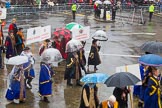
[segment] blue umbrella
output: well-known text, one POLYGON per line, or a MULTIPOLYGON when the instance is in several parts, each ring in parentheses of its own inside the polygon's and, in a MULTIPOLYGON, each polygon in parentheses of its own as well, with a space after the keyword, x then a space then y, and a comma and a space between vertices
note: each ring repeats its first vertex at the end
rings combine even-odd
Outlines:
POLYGON ((162 66, 162 57, 158 55, 152 54, 148 54, 141 56, 139 59, 139 63, 142 64, 150 66, 162 66))
POLYGON ((88 74, 83 77, 82 77, 80 81, 86 83, 104 83, 108 77, 108 75, 103 73, 91 73, 93 74, 88 74))

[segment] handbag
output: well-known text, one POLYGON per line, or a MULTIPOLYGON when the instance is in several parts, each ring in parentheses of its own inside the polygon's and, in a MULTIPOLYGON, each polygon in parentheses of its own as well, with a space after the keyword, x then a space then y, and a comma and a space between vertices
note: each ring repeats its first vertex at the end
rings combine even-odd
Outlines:
POLYGON ((6 100, 13 100, 15 96, 14 92, 12 91, 14 90, 8 89, 5 97, 8 99, 6 100))

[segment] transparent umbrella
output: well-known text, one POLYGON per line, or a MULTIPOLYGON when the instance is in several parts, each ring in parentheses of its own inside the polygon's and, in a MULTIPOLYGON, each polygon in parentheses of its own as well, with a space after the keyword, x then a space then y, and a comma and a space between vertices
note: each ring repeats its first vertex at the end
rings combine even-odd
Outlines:
POLYGON ((107 41, 108 39, 108 38, 105 31, 101 30, 96 31, 92 36, 92 39, 97 39, 99 41, 107 41))
POLYGON ((101 4, 103 3, 99 0, 95 1, 95 4, 101 4))
POLYGON ((74 52, 80 50, 82 47, 83 49, 83 47, 82 43, 78 40, 73 39, 69 41, 66 45, 66 52, 74 52))
POLYGON ((62 56, 59 50, 58 50, 54 48, 50 48, 46 49, 42 54, 41 57, 41 61, 47 63, 58 63, 62 61, 62 56))
POLYGON ((8 62, 5 64, 14 65, 20 65, 28 62, 28 57, 24 56, 17 56, 9 58, 8 62))

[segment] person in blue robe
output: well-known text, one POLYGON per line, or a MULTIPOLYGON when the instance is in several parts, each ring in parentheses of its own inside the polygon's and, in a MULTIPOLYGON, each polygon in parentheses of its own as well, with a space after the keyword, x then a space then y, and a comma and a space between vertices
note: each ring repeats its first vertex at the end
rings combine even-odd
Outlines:
POLYGON ((144 100, 144 94, 147 87, 148 82, 148 78, 150 77, 152 72, 152 68, 150 66, 140 65, 140 76, 141 74, 142 85, 140 87, 140 92, 138 106, 139 108, 143 108, 144 100))
POLYGON ((144 108, 160 108, 162 107, 161 105, 161 101, 160 99, 161 95, 160 84, 158 76, 159 76, 159 69, 158 69, 155 67, 151 67, 152 71, 152 73, 153 75, 149 77, 148 81, 148 85, 145 91, 144 102, 144 108))
POLYGON ((14 66, 11 73, 9 75, 9 84, 8 89, 6 93, 6 96, 5 96, 7 100, 14 101, 12 102, 17 103, 24 102, 25 100, 26 94, 24 82, 24 73, 22 65, 18 65, 20 66, 14 66))
POLYGON ((39 93, 41 97, 42 97, 45 102, 49 102, 48 97, 50 97, 52 94, 52 83, 53 81, 52 80, 53 72, 49 64, 43 62, 42 61, 40 70, 39 83, 39 93))

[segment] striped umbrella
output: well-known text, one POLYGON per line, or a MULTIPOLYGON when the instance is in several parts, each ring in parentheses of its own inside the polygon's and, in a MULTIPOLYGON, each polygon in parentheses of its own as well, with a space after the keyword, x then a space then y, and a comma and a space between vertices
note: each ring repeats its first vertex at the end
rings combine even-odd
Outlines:
POLYGON ((71 31, 75 30, 76 29, 83 28, 83 26, 77 23, 73 22, 66 24, 65 28, 71 31))

